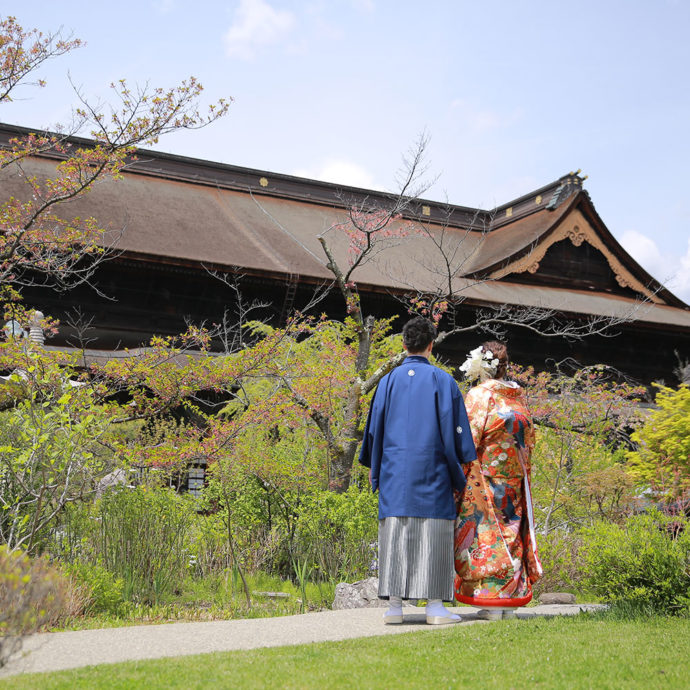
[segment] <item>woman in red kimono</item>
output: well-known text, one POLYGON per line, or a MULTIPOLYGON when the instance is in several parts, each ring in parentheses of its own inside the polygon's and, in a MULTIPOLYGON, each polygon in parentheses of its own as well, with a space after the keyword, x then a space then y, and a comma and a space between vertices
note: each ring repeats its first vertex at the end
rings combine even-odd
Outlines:
POLYGON ((493 341, 486 343, 471 352, 466 362, 460 367, 467 377, 479 383, 467 393, 465 403, 478 459, 465 466, 467 484, 463 494, 456 493, 457 517, 455 531, 455 595, 459 602, 480 607, 478 616, 485 619, 515 618, 515 609, 528 603, 532 597, 532 586, 541 576, 542 568, 537 554, 530 487, 530 458, 534 443, 534 429, 523 391, 516 383, 504 380, 508 363, 508 354, 505 344, 493 341))

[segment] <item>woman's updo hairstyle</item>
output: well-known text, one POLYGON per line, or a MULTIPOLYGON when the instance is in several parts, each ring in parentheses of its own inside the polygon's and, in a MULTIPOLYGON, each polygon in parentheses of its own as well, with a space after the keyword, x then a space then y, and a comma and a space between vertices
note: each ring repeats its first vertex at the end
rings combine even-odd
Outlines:
POLYGON ((496 380, 505 378, 509 362, 509 358, 506 344, 499 341, 487 341, 481 345, 483 353, 490 351, 495 359, 498 359, 497 369, 495 375, 496 380))

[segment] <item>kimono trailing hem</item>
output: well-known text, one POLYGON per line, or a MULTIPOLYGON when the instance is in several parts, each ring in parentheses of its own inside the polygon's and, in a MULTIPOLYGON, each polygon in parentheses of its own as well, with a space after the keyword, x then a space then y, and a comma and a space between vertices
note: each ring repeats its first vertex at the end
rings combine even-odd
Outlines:
POLYGON ((505 608, 520 607, 526 605, 532 600, 533 596, 531 591, 527 596, 519 598, 486 598, 458 595, 456 593, 456 600, 460 603, 481 608, 489 608, 496 607, 505 608))

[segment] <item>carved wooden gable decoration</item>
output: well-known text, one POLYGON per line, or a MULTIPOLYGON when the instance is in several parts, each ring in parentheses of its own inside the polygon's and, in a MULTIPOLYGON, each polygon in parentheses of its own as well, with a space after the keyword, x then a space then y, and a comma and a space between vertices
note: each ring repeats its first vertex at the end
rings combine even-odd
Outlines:
MULTIPOLYGON (((554 220, 554 224, 511 255, 485 269, 484 275, 502 281, 545 286, 560 286, 578 290, 587 290, 630 298, 646 299, 658 304, 674 304, 677 300, 644 271, 620 246, 603 224, 585 192, 578 191, 569 201, 567 211, 554 220)), ((510 233, 510 227, 504 224, 499 232, 510 233)), ((551 213, 547 209, 537 212, 542 214, 551 213)))

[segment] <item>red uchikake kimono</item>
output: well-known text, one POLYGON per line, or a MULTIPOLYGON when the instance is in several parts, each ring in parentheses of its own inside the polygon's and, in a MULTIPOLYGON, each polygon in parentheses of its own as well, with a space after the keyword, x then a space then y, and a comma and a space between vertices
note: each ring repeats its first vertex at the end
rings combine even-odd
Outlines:
POLYGON ((534 429, 523 391, 517 384, 491 379, 469 390, 465 402, 478 459, 465 466, 467 484, 463 495, 456 492, 457 516, 455 530, 455 595, 458 602, 481 607, 517 607, 527 604, 532 599, 532 585, 541 577, 542 567, 537 553, 530 486, 530 458, 534 443, 534 429))

